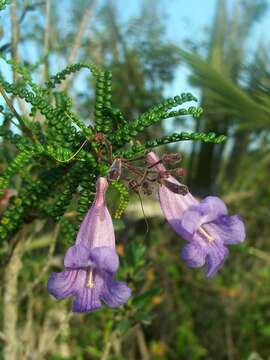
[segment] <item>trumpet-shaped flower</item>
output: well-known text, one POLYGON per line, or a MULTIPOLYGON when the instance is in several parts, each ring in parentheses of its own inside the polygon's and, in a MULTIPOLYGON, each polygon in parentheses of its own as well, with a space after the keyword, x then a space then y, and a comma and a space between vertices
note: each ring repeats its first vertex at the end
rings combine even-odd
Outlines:
MULTIPOLYGON (((208 277, 213 276, 223 264, 228 254, 228 250, 226 245, 235 244, 243 242, 245 238, 245 230, 243 222, 238 215, 228 216, 227 209, 223 201, 217 197, 209 196, 200 202, 189 192, 184 195, 178 194, 173 192, 161 182, 158 186, 159 197, 162 210, 166 219, 177 234, 189 242, 182 250, 181 255, 184 261, 191 267, 199 267, 206 266, 206 273, 208 277)), ((154 165, 155 169, 161 174, 167 171, 154 152, 150 152, 147 156, 147 161, 150 165, 154 165)), ((166 180, 177 185, 182 186, 174 177, 170 176, 166 180)))
POLYGON ((81 225, 77 236, 75 245, 69 248, 65 256, 64 261, 65 270, 60 273, 52 273, 48 282, 48 290, 56 299, 62 299, 71 295, 75 297, 72 310, 75 312, 84 312, 93 311, 101 307, 101 299, 110 307, 116 307, 125 303, 130 296, 131 291, 125 283, 114 280, 112 276, 116 273, 119 264, 119 260, 115 250, 115 238, 112 220, 106 205, 105 194, 109 184, 104 176, 97 179, 96 188, 96 197, 91 208, 90 208, 81 225))

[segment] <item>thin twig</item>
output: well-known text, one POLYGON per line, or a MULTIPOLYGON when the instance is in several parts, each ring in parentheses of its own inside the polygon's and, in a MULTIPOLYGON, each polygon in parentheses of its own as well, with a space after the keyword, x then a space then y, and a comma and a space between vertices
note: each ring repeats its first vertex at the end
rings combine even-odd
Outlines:
MULTIPOLYGON (((19 64, 19 59, 20 61, 18 49, 19 39, 19 25, 17 17, 17 0, 12 0, 11 5, 11 27, 12 31, 11 38, 11 44, 12 60, 17 64, 19 64)), ((26 107, 24 103, 21 99, 18 99, 18 103, 20 110, 22 114, 27 115, 28 112, 26 107)), ((18 74, 17 74, 16 70, 13 69, 13 82, 16 82, 19 78, 18 74)))
MULTIPOLYGON (((21 25, 26 16, 28 12, 37 10, 36 9, 36 7, 43 5, 46 2, 42 1, 29 5, 25 6, 22 12, 22 13, 19 18, 18 24, 21 25)), ((4 44, 0 47, 0 53, 3 52, 7 51, 11 51, 11 46, 12 46, 11 42, 8 42, 4 44)))
POLYGON ((27 308, 26 313, 26 319, 24 320, 24 324, 22 329, 21 344, 21 357, 25 359, 31 359, 35 346, 35 336, 33 336, 34 331, 35 333, 34 322, 34 296, 31 294, 28 298, 27 308))
MULTIPOLYGON (((73 46, 71 50, 67 61, 67 65, 69 65, 73 63, 77 55, 79 49, 81 45, 81 41, 87 26, 88 25, 91 12, 95 5, 96 0, 92 0, 92 1, 88 8, 85 12, 81 20, 77 34, 75 38, 73 46)), ((64 92, 67 88, 69 84, 70 83, 66 80, 60 85, 60 90, 64 92)))
POLYGON ((6 103, 10 110, 16 118, 18 120, 20 128, 24 133, 28 134, 31 139, 35 142, 36 142, 35 138, 32 133, 32 132, 24 123, 21 117, 16 110, 12 103, 12 102, 6 94, 6 93, 2 86, 0 84, 0 92, 4 99, 6 103))
POLYGON ((30 294, 35 287, 39 284, 42 279, 44 274, 46 273, 50 266, 51 260, 53 256, 57 238, 59 233, 59 229, 60 229, 59 225, 57 224, 53 232, 52 238, 49 249, 48 254, 45 265, 43 266, 35 280, 32 282, 18 298, 18 301, 20 301, 30 294))
POLYGON ((254 195, 254 191, 248 190, 244 191, 234 192, 228 194, 224 196, 223 200, 227 203, 231 203, 235 202, 248 198, 252 197, 254 195))
POLYGON ((1 330, 0 333, 0 340, 4 342, 6 341, 6 339, 5 335, 1 330))
POLYGON ((37 2, 30 5, 30 4, 24 7, 23 11, 20 17, 18 22, 19 24, 20 25, 23 21, 27 13, 28 12, 37 10, 36 9, 36 7, 41 6, 45 4, 45 1, 39 1, 41 2, 37 2))
POLYGON ((45 21, 44 40, 44 52, 43 50, 45 60, 44 64, 42 68, 41 79, 43 81, 45 81, 48 75, 48 59, 49 49, 50 29, 50 20, 51 4, 51 0, 46 0, 45 21))
POLYGON ((57 338, 63 331, 63 330, 68 324, 74 313, 70 312, 64 318, 58 325, 58 327, 55 332, 51 335, 49 340, 46 341, 46 347, 44 347, 43 338, 44 335, 46 340, 47 331, 43 330, 39 339, 39 348, 41 345, 41 349, 37 352, 36 357, 36 359, 44 359, 45 355, 49 353, 51 351, 52 347, 55 342, 57 338))
POLYGON ((259 249, 257 249, 253 247, 249 247, 248 252, 249 254, 257 257, 263 260, 268 262, 269 264, 270 262, 270 253, 268 253, 259 249))
POLYGON ((225 331, 225 335, 227 346, 227 352, 228 360, 234 360, 234 346, 232 336, 232 334, 230 320, 228 317, 226 320, 225 331))
POLYGON ((17 119, 19 122, 21 126, 21 127, 25 127, 25 125, 22 120, 20 116, 13 105, 11 101, 6 94, 5 91, 1 85, 0 87, 0 91, 3 97, 9 108, 13 114, 17 119))
POLYGON ((18 306, 17 302, 18 290, 18 279, 19 275, 22 265, 21 259, 24 252, 25 240, 26 240, 30 230, 32 229, 32 225, 31 224, 25 225, 21 231, 17 233, 16 237, 19 239, 16 242, 16 246, 8 263, 5 270, 4 279, 4 286, 3 309, 4 318, 3 321, 3 332, 5 337, 4 358, 10 360, 16 360, 20 358, 18 352, 19 348, 18 331, 18 306))
POLYGON ((106 341, 106 345, 104 351, 100 360, 107 360, 109 358, 112 345, 116 336, 116 332, 114 331, 113 331, 110 336, 107 342, 106 341))
MULTIPOLYGON (((19 37, 19 30, 17 18, 17 2, 16 0, 12 0, 11 5, 11 16, 12 32, 11 36, 12 36, 11 44, 12 54, 13 62, 14 60, 17 64, 19 61, 18 47, 19 37)), ((13 72, 13 79, 15 82, 18 78, 18 76, 16 72, 13 72)))
POLYGON ((139 192, 138 194, 137 192, 137 194, 139 198, 142 211, 146 226, 146 231, 144 236, 146 237, 149 232, 149 225, 145 212, 143 202, 141 197, 139 192))
POLYGON ((144 335, 143 331, 140 325, 137 329, 136 333, 137 337, 138 344, 141 355, 141 359, 144 360, 150 360, 150 358, 149 351, 148 351, 144 335))

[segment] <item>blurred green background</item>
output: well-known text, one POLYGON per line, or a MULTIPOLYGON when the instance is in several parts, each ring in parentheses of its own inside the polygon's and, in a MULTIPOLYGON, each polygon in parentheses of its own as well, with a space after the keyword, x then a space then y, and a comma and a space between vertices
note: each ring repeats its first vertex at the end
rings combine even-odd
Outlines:
MULTIPOLYGON (((12 0, 12 8, 7 7, 0 15, 0 52, 8 58, 12 51, 11 37, 17 34, 18 52, 12 57, 27 65, 41 62, 33 73, 37 81, 42 81, 68 64, 87 61, 110 68, 113 73, 113 102, 130 120, 165 97, 176 95, 184 91, 197 95, 205 113, 196 121, 188 117, 168 120, 152 128, 141 140, 167 134, 173 131, 211 131, 229 136, 227 142, 220 145, 182 142, 159 150, 181 152, 187 173, 185 182, 196 196, 201 197, 211 194, 221 196, 228 205, 231 213, 239 213, 245 221, 248 236, 244 245, 232 247, 225 265, 213 279, 206 280, 202 271, 187 268, 178 256, 184 242, 165 224, 156 199, 142 198, 151 230, 146 234, 145 222, 137 196, 133 198, 122 219, 116 223, 117 248, 122 264, 120 277, 126 277, 133 289, 133 298, 125 308, 113 310, 104 309, 92 314, 79 315, 70 313, 70 299, 57 303, 45 290, 51 267, 61 270, 65 248, 58 245, 54 248, 51 244, 55 235, 44 222, 37 222, 29 244, 16 256, 20 265, 19 280, 10 279, 15 292, 18 315, 18 345, 21 350, 20 359, 89 359, 116 360, 247 359, 251 360, 270 359, 270 213, 269 208, 270 130, 270 2, 266 0, 170 0, 137 0, 17 1, 12 0)), ((93 82, 83 71, 60 86, 72 95, 77 113, 87 122, 93 116, 93 82)), ((8 160, 14 156, 14 149, 9 143, 0 142, 0 170, 5 169, 8 160)), ((4 62, 0 59, 0 70, 8 79, 12 74, 4 62)), ((115 194, 111 191, 108 202, 113 212, 115 194)), ((1 299, 0 322, 7 310, 1 299)), ((0 332, 0 347, 5 345, 5 334, 0 332)), ((10 270, 3 265, 0 273, 10 270)))

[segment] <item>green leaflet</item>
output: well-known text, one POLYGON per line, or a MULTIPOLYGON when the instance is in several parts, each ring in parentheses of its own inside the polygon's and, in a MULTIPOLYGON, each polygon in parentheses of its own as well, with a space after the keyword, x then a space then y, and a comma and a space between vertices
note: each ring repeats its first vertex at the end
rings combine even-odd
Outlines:
POLYGON ((127 207, 128 206, 129 198, 129 192, 127 187, 122 183, 118 181, 114 181, 110 184, 118 191, 120 196, 119 201, 118 207, 115 212, 114 215, 114 219, 120 219, 123 213, 127 207))

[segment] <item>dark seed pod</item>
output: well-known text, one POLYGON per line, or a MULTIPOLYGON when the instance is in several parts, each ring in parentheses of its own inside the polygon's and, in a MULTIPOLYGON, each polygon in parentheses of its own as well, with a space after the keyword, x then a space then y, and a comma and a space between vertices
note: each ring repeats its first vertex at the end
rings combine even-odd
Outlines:
POLYGON ((186 176, 187 172, 186 169, 182 168, 177 168, 172 170, 171 169, 171 174, 177 177, 181 177, 186 176))
POLYGON ((186 195, 188 192, 188 187, 186 185, 178 184, 173 183, 167 180, 163 179, 162 184, 168 188, 171 192, 182 195, 186 195))
POLYGON ((120 179, 121 175, 122 164, 121 159, 118 158, 114 160, 109 170, 108 177, 109 180, 112 181, 116 181, 120 179))
POLYGON ((166 164, 173 164, 177 162, 181 161, 182 158, 180 154, 164 154, 162 157, 162 162, 166 164))

